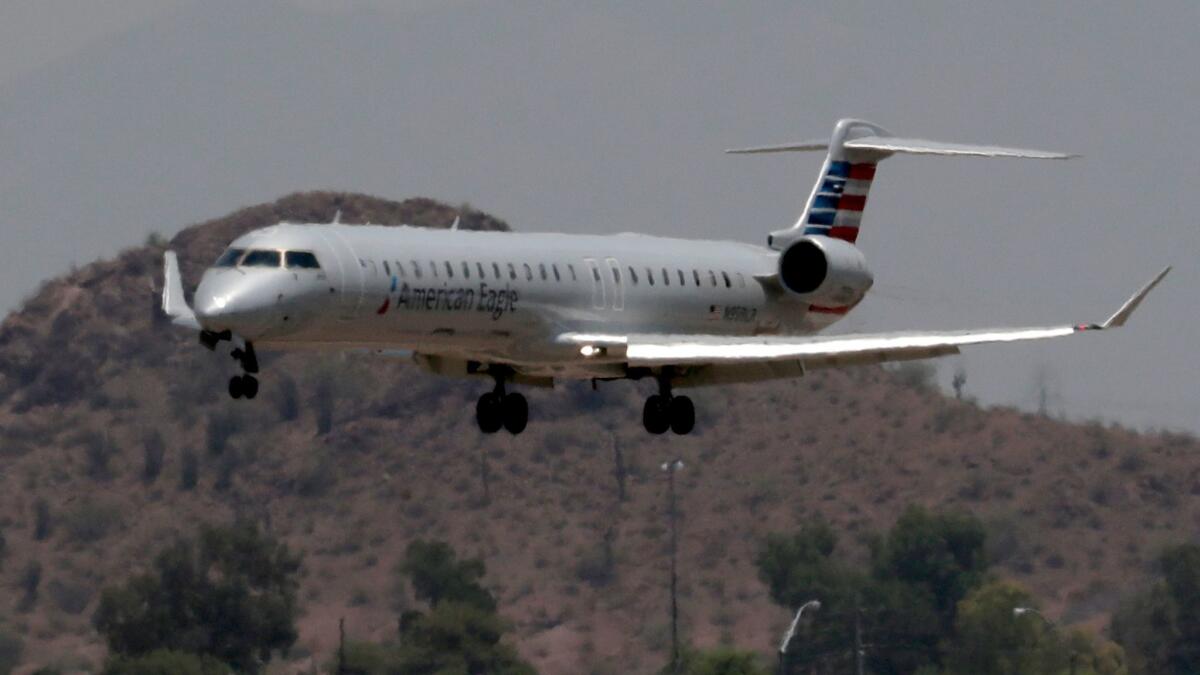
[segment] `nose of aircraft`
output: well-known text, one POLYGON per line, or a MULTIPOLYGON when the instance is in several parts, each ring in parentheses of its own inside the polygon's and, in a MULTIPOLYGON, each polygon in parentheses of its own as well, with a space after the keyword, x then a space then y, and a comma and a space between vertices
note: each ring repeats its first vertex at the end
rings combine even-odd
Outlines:
POLYGON ((277 302, 278 290, 272 280, 262 275, 231 270, 205 275, 194 296, 194 311, 198 320, 207 330, 216 331, 230 330, 244 337, 252 337, 270 322, 272 312, 277 302))

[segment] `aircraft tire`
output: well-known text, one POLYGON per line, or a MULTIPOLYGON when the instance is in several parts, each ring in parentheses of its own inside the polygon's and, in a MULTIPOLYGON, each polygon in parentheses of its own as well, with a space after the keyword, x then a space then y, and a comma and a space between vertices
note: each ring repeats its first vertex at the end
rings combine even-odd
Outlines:
POLYGON ((660 395, 656 394, 648 397, 643 409, 643 425, 647 432, 658 435, 665 433, 670 426, 668 414, 669 408, 669 401, 660 395))
POLYGON ((676 396, 671 399, 668 408, 671 430, 678 435, 688 435, 695 427, 695 413, 694 404, 688 396, 676 396))
POLYGON ((476 410, 476 421, 482 433, 489 434, 497 432, 503 424, 500 396, 492 392, 487 392, 478 399, 476 410))
POLYGON ((519 393, 514 393, 504 396, 502 403, 503 425, 513 435, 519 434, 526 428, 528 421, 528 405, 524 396, 519 393))
POLYGON ((232 399, 239 399, 244 395, 242 378, 239 376, 234 376, 229 380, 228 391, 232 399))
POLYGON ((259 385, 258 379, 250 375, 246 375, 242 377, 242 384, 243 394, 247 400, 254 399, 258 393, 259 385))

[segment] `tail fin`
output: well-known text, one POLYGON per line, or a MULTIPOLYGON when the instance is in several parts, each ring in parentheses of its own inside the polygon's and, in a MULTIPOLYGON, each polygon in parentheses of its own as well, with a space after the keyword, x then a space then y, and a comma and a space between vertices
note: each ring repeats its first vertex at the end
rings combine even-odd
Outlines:
POLYGON ((837 122, 830 141, 808 141, 782 145, 747 148, 725 151, 735 154, 828 150, 826 159, 800 218, 792 228, 772 233, 768 239, 770 247, 782 249, 792 240, 803 235, 824 235, 853 243, 857 239, 862 215, 878 161, 897 153, 955 156, 1006 157, 1049 159, 1069 159, 1078 155, 1003 147, 960 144, 896 137, 877 125, 857 119, 842 119, 837 122))

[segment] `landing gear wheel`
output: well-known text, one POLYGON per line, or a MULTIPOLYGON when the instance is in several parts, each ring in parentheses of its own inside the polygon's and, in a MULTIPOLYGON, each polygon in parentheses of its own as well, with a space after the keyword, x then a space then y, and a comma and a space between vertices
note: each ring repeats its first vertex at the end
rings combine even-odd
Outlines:
POLYGON ((690 398, 686 396, 676 396, 671 399, 668 408, 671 430, 678 435, 686 435, 694 429, 695 423, 695 411, 694 406, 690 398))
POLYGON ((255 398, 258 392, 259 386, 258 380, 254 377, 250 375, 245 375, 241 377, 242 383, 243 394, 247 400, 255 398))
POLYGON ((505 396, 502 403, 503 413, 503 425, 513 435, 519 434, 526 428, 528 421, 528 405, 524 396, 518 393, 513 393, 505 396))
POLYGON ((497 432, 503 424, 502 409, 502 398, 494 392, 488 392, 479 397, 476 408, 476 420, 481 431, 486 434, 491 434, 497 432))
POLYGON ((229 380, 228 391, 232 399, 239 399, 245 394, 244 390, 242 378, 241 376, 234 376, 229 380))
POLYGON ((668 414, 669 400, 660 395, 656 394, 647 398, 643 411, 643 425, 648 432, 656 435, 665 433, 670 425, 668 414))

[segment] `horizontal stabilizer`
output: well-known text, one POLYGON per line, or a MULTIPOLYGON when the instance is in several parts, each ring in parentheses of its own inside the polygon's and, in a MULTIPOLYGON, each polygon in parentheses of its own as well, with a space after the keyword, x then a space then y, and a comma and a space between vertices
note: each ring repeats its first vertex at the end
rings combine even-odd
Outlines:
POLYGON ((726 149, 725 152, 729 154, 753 154, 806 151, 823 151, 828 149, 830 142, 826 139, 816 139, 818 140, 804 141, 780 145, 760 146, 735 149, 726 149))
POLYGON ((1041 159, 1073 159, 1080 155, 1037 150, 984 145, 953 143, 919 139, 884 136, 867 136, 844 141, 843 147, 848 150, 875 151, 890 154, 896 153, 953 156, 1002 157, 1041 159))

